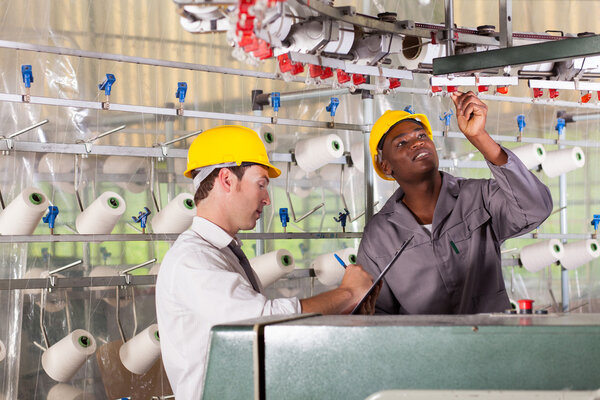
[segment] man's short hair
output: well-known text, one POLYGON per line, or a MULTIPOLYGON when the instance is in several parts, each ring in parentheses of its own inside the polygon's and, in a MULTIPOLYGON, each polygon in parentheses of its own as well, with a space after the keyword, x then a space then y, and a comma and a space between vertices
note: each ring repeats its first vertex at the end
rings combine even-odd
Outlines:
MULTIPOLYGON (((214 183, 221 169, 225 168, 229 169, 240 181, 242 179, 245 172, 250 166, 259 164, 243 162, 240 166, 217 168, 210 173, 200 184, 194 195, 194 201, 196 205, 202 200, 207 197, 214 186, 214 183)), ((199 173, 195 170, 191 172, 193 178, 199 173)))

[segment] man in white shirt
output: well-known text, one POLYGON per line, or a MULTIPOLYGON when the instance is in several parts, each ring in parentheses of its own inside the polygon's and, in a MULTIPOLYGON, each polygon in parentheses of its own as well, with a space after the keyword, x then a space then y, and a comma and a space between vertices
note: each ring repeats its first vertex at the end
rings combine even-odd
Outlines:
MULTIPOLYGON (((176 399, 201 399, 211 326, 227 322, 276 314, 308 313, 337 314, 349 313, 372 284, 371 276, 358 265, 348 265, 341 284, 338 288, 307 299, 289 298, 269 299, 265 297, 260 282, 240 248, 240 242, 235 236, 238 231, 253 229, 265 206, 271 204, 267 188, 270 179, 280 175, 280 171, 269 162, 265 148, 255 131, 241 126, 222 126, 205 131, 196 138, 189 149, 187 169, 183 175, 194 179, 197 214, 190 229, 180 235, 163 259, 156 287, 156 303, 163 362, 176 399)), ((378 289, 363 308, 364 313, 373 313, 378 289)))

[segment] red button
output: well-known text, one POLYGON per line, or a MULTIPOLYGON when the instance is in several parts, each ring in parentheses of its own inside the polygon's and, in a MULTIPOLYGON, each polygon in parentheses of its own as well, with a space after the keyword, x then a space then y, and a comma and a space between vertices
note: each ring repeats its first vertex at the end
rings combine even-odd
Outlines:
POLYGON ((532 312, 532 307, 534 300, 528 299, 522 299, 518 301, 520 312, 522 314, 531 314, 532 312))

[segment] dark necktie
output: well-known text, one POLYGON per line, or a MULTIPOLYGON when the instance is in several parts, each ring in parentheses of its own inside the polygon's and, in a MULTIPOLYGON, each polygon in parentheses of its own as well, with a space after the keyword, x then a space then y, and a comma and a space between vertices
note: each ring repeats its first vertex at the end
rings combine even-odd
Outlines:
POLYGON ((246 275, 252 286, 255 291, 260 292, 258 284, 249 261, 239 246, 233 240, 227 247, 231 249, 238 259, 246 275))

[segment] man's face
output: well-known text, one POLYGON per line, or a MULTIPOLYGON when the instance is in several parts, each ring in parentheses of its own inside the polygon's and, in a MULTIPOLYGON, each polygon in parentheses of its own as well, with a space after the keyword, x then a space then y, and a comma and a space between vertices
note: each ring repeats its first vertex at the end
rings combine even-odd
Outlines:
POLYGON ((241 180, 238 180, 235 186, 231 214, 239 230, 248 230, 254 228, 262 213, 263 207, 271 203, 267 188, 269 183, 268 168, 260 165, 251 165, 245 172, 241 180))
POLYGON ((426 129, 416 122, 407 120, 401 122, 390 131, 385 138, 383 146, 381 168, 383 172, 394 177, 399 182, 420 181, 424 175, 438 169, 439 162, 434 143, 428 136, 426 129))

